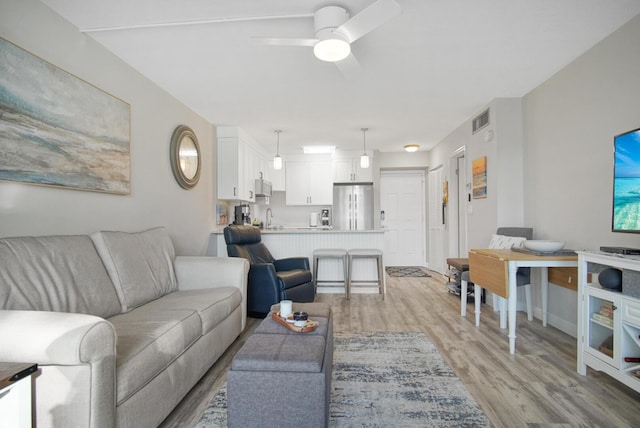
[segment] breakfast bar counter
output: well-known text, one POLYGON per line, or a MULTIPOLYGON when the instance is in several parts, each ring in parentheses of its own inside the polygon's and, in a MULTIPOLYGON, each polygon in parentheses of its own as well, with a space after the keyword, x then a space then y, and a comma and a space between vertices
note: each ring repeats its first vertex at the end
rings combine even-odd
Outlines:
MULTIPOLYGON (((317 249, 336 248, 341 248, 346 250, 363 248, 384 250, 384 230, 340 230, 317 228, 291 227, 293 228, 277 228, 261 231, 262 240, 275 259, 301 256, 309 258, 311 265, 313 260, 313 251, 317 249)), ((363 259, 355 261, 351 275, 353 280, 369 280, 377 277, 377 267, 374 260, 363 259)), ((318 274, 318 280, 327 281, 335 280, 342 281, 342 265, 340 260, 322 260, 318 274)), ((211 232, 208 255, 223 257, 227 257, 226 246, 222 230, 211 232)), ((324 284, 317 289, 317 293, 345 293, 343 284, 324 284)), ((352 291, 355 293, 378 293, 377 284, 370 287, 365 283, 363 287, 359 286, 352 291)))

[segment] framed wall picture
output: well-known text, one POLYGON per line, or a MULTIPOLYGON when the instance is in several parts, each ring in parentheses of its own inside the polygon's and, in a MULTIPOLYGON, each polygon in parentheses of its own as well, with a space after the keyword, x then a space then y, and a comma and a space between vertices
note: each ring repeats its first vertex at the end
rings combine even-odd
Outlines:
POLYGON ((4 39, 0 38, 0 179, 41 185, 119 194, 130 194, 130 107, 127 103, 26 51, 4 39))
POLYGON ((487 197, 487 159, 485 155, 484 157, 478 158, 472 161, 472 174, 473 178, 472 185, 472 194, 474 199, 481 199, 487 197))

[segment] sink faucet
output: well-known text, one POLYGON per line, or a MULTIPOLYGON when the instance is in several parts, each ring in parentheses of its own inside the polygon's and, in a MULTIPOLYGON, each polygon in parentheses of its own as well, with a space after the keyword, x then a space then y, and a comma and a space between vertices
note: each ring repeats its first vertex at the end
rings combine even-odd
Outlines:
POLYGON ((271 221, 273 217, 273 216, 271 208, 267 208, 266 213, 266 225, 267 229, 270 229, 271 227, 271 221))

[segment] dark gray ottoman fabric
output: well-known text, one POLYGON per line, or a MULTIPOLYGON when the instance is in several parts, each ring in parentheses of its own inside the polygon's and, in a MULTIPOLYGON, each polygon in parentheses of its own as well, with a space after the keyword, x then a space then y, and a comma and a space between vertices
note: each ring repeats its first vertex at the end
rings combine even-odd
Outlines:
POLYGON ((294 304, 294 311, 307 311, 310 318, 320 323, 314 332, 304 333, 296 333, 272 320, 270 313, 262 322, 233 359, 231 368, 227 375, 228 427, 296 426, 313 427, 328 427, 330 391, 333 359, 333 330, 331 310, 327 304, 312 303, 310 304, 294 304), (311 313, 326 315, 322 317, 311 313))

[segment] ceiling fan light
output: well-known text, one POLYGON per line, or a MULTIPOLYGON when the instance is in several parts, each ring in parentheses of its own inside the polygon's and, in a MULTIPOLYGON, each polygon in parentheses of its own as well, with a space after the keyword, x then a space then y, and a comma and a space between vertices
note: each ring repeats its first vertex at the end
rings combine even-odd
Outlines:
POLYGON ((336 38, 328 38, 320 41, 314 45, 314 53, 317 58, 323 61, 332 62, 336 62, 345 59, 350 53, 350 45, 346 41, 336 38))
POLYGON ((405 145, 404 148, 407 152, 415 152, 419 149, 419 145, 415 144, 407 144, 409 145, 405 145))

